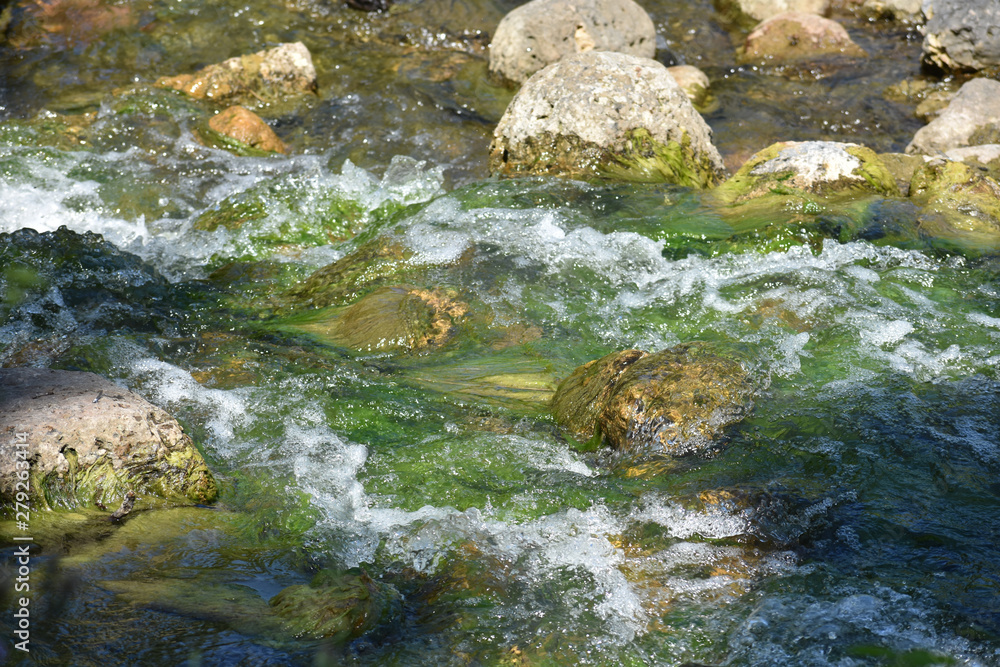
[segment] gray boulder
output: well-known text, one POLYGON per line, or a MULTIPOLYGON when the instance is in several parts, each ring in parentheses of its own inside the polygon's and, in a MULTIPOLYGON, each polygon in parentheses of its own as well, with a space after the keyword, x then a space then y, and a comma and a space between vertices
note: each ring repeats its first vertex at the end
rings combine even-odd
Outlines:
POLYGON ((26 489, 34 509, 92 505, 116 507, 132 492, 184 503, 211 501, 217 496, 217 486, 200 453, 175 419, 161 409, 93 373, 29 368, 0 369, 0 496, 6 504, 26 489))
POLYGON ((713 186, 726 176, 722 159, 711 140, 712 132, 665 66, 655 61, 619 53, 591 51, 566 58, 534 74, 515 96, 495 130, 490 152, 490 172, 504 176, 535 174, 558 174, 579 177, 602 177, 645 182, 669 182, 696 187, 713 186))
POLYGON ((906 149, 906 153, 934 155, 959 147, 1000 142, 1000 82, 984 78, 977 78, 966 82, 944 110, 931 123, 917 131, 913 139, 906 149))
POLYGON ((651 19, 644 9, 632 0, 533 0, 508 13, 500 22, 495 32, 490 46, 489 69, 493 75, 518 85, 539 70, 567 56, 588 51, 617 51, 651 59, 655 52, 655 29, 651 19))
POLYGON ((974 71, 1000 67, 1000 3, 996 0, 924 0, 924 13, 929 17, 924 28, 923 57, 925 62, 947 70, 974 71))

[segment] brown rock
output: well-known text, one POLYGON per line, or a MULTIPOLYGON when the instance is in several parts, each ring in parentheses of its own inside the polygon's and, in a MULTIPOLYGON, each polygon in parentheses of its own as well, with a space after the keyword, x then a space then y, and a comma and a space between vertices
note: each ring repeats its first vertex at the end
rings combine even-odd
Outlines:
POLYGON ((209 126, 212 130, 259 150, 281 153, 287 153, 287 147, 274 132, 258 115, 239 105, 234 105, 212 117, 209 122, 209 126))
POLYGON ((789 12, 769 19, 761 23, 747 36, 740 58, 741 62, 754 63, 783 64, 814 60, 835 55, 854 57, 866 57, 866 52, 853 42, 844 28, 838 22, 815 15, 795 12, 789 12))
POLYGON ((200 453, 175 419, 161 409, 93 373, 27 368, 0 369, 0 497, 6 502, 27 488, 35 508, 57 506, 71 507, 92 504, 116 506, 127 498, 128 490, 180 502, 209 502, 217 496, 216 484, 200 453))
POLYGON ((222 63, 211 65, 195 73, 160 78, 155 85, 182 91, 194 97, 216 100, 229 100, 233 99, 267 101, 294 94, 315 92, 317 84, 316 72, 308 49, 300 42, 282 44, 270 50, 228 59, 222 63))

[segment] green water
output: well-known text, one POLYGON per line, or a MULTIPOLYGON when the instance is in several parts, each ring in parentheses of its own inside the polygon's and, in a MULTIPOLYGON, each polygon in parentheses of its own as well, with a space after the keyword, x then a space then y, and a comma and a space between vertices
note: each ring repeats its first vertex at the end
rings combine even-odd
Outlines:
MULTIPOLYGON (((0 647, 9 664, 72 665, 557 665, 896 665, 999 664, 1000 266, 993 257, 941 247, 911 231, 912 205, 890 197, 853 213, 825 212, 787 226, 794 212, 776 211, 765 220, 724 218, 690 189, 539 179, 498 182, 486 177, 486 146, 510 93, 485 82, 484 36, 510 7, 507 3, 402 2, 387 15, 365 15, 330 3, 228 4, 140 2, 120 6, 90 30, 32 32, 32 14, 17 9, 0 52, 0 105, 0 363, 96 371, 130 388, 179 417, 217 475, 222 495, 215 506, 139 511, 120 528, 108 527, 96 510, 35 516, 31 656, 0 647), (653 351, 695 339, 740 352, 758 386, 753 412, 704 455, 615 461, 565 438, 545 406, 552 388, 581 363, 630 346, 653 351), (193 133, 213 107, 147 85, 156 78, 295 39, 311 48, 320 76, 318 96, 259 111, 293 149, 288 157, 241 157, 197 144, 193 133), (448 340, 425 351, 358 352, 309 333, 307 327, 384 285, 444 290, 467 307, 448 340), (346 642, 318 640, 284 622, 267 602, 286 587, 309 583, 316 576, 369 577, 399 596, 370 632, 346 642), (342 282, 319 293, 300 291, 311 273, 340 259, 342 282)), ((882 89, 918 72, 919 39, 902 29, 846 17, 847 27, 874 58, 828 71, 782 72, 735 68, 732 47, 742 33, 718 20, 709 2, 648 4, 667 51, 708 71, 720 106, 706 117, 727 160, 735 163, 778 139, 860 140, 877 150, 901 150, 918 126, 910 104, 885 98, 882 89)), ((5 514, 0 606, 12 610, 11 522, 5 514)), ((7 612, 0 619, 5 639, 14 626, 7 612)))

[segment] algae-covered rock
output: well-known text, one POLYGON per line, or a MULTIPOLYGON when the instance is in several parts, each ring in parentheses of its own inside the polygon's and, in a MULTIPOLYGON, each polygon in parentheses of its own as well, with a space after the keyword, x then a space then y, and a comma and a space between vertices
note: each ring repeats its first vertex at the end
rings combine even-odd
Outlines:
POLYGON ((495 30, 490 47, 489 72, 502 79, 519 84, 537 71, 567 56, 588 51, 617 51, 647 58, 654 57, 656 37, 653 22, 644 9, 633 0, 586 0, 571 2, 567 0, 533 0, 514 9, 503 18, 495 30))
POLYGON ((742 166, 738 172, 713 192, 712 196, 730 204, 738 204, 762 198, 797 196, 802 197, 868 194, 899 195, 894 177, 875 153, 866 147, 847 143, 813 141, 809 142, 783 142, 775 144, 756 154, 742 166))
POLYGON ((866 57, 866 52, 853 42, 845 29, 835 21, 812 14, 790 12, 772 17, 758 25, 747 37, 738 59, 745 63, 786 64, 810 61, 831 56, 866 57))
POLYGON ((208 122, 209 132, 203 132, 203 138, 212 144, 239 154, 255 154, 286 153, 288 148, 267 124, 255 113, 239 105, 234 105, 214 116, 208 122))
POLYGON ((1000 249, 1000 182, 972 166, 949 160, 933 160, 916 172, 910 186, 910 197, 923 205, 918 217, 919 232, 948 247, 971 253, 994 252, 1000 249))
POLYGON ((924 165, 926 160, 923 156, 913 155, 902 153, 887 153, 877 155, 886 168, 893 177, 902 196, 908 196, 910 183, 916 171, 924 165))
POLYGON ((196 98, 205 98, 217 101, 240 100, 248 104, 261 100, 278 99, 291 95, 315 92, 317 84, 316 72, 309 50, 300 42, 282 44, 274 48, 247 55, 231 58, 219 64, 210 65, 195 73, 163 77, 157 80, 156 85, 181 91, 196 98))
POLYGON ((343 642, 363 635, 381 626, 390 624, 401 615, 401 597, 393 586, 375 582, 363 570, 360 575, 335 575, 328 573, 319 573, 309 585, 295 585, 287 587, 270 600, 270 606, 283 620, 287 629, 299 637, 305 637, 343 642))
POLYGON ((528 79, 512 101, 496 129, 490 151, 490 172, 504 176, 539 174, 611 178, 629 181, 674 183, 703 188, 718 183, 725 175, 723 162, 711 139, 711 130, 666 68, 656 61, 619 53, 593 51, 571 56, 541 70, 528 79))
POLYGON ((138 396, 94 374, 44 369, 18 368, 0 370, 0 494, 7 503, 26 483, 37 507, 72 507, 96 504, 118 507, 130 489, 141 495, 150 495, 176 502, 211 502, 217 495, 216 483, 199 452, 174 418, 138 396))
POLYGON ((580 441, 587 441, 594 437, 600 414, 613 392, 621 375, 634 363, 648 354, 644 351, 633 349, 615 352, 596 360, 591 361, 578 368, 567 378, 560 383, 552 400, 551 406, 554 417, 575 438, 580 441))
POLYGON ((994 179, 1000 180, 1000 144, 994 143, 951 149, 944 154, 947 159, 962 162, 981 170, 994 179))
POLYGON ((656 454, 682 454, 706 449, 719 439, 725 427, 742 419, 752 408, 756 387, 743 363, 737 358, 721 354, 706 343, 689 343, 651 354, 632 349, 613 354, 579 368, 559 386, 552 402, 553 412, 558 422, 579 440, 587 440, 597 434, 614 449, 628 456, 656 454))
POLYGON ((461 301, 453 290, 424 289, 403 285, 381 287, 350 306, 330 309, 311 314, 294 326, 333 344, 364 352, 383 352, 416 351, 439 346, 452 337, 458 323, 468 310, 468 305, 461 301))

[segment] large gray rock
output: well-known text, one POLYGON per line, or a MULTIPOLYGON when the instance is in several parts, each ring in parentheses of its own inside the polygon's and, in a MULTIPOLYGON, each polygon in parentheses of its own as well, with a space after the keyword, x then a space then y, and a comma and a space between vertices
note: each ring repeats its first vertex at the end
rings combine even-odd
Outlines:
POLYGON ((996 0, 924 0, 924 13, 929 17, 924 28, 923 57, 926 62, 947 70, 976 71, 1000 66, 1000 3, 996 0))
POLYGON ((1000 142, 1000 82, 984 78, 976 78, 965 83, 949 104, 936 119, 918 131, 906 149, 906 153, 934 155, 965 146, 1000 142))
POLYGON ((27 368, 0 369, 0 498, 7 503, 27 486, 35 510, 44 507, 74 507, 91 503, 117 507, 129 491, 187 503, 212 501, 217 495, 216 484, 200 453, 175 419, 161 409, 93 373, 27 368))
POLYGON ((507 13, 496 29, 490 46, 489 69, 492 74, 508 81, 519 84, 536 72, 566 56, 593 50, 622 52, 651 59, 655 53, 655 29, 651 19, 644 9, 632 0, 533 0, 507 13))
POLYGON ((619 53, 593 51, 566 58, 534 74, 512 100, 495 131, 490 154, 490 172, 506 176, 525 174, 558 174, 581 177, 607 177, 633 181, 670 182, 699 187, 714 185, 726 176, 722 159, 711 140, 711 131, 667 69, 656 61, 619 53))

